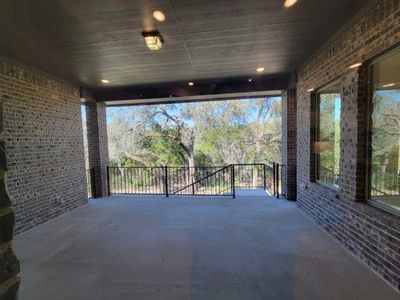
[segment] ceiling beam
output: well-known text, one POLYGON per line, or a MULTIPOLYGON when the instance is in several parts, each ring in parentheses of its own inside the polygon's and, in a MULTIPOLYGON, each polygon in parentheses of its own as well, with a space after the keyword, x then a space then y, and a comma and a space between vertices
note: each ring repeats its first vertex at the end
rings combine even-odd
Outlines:
POLYGON ((87 91, 97 102, 106 102, 111 106, 114 101, 117 105, 121 105, 126 101, 132 104, 132 100, 138 103, 154 102, 158 99, 163 102, 167 99, 178 99, 189 98, 198 100, 209 97, 213 94, 213 98, 218 98, 223 95, 242 94, 242 95, 260 92, 262 93, 279 91, 287 89, 290 79, 290 74, 284 74, 272 76, 255 76, 249 81, 250 77, 232 78, 213 80, 205 80, 195 81, 193 86, 189 86, 187 82, 164 83, 140 86, 115 88, 92 89, 87 91))
POLYGON ((266 91, 254 92, 242 93, 220 94, 204 95, 198 96, 176 97, 163 98, 143 99, 117 100, 109 101, 105 101, 107 106, 125 106, 148 105, 180 103, 210 101, 237 100, 250 99, 264 97, 268 97, 281 96, 282 90, 277 90, 275 91, 266 91))

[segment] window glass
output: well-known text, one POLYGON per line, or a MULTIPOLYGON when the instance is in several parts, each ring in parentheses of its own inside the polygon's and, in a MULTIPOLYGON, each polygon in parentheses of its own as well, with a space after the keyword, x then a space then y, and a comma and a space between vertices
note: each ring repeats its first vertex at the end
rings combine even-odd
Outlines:
POLYGON ((339 174, 340 152, 340 122, 341 108, 340 85, 336 84, 318 92, 317 107, 318 111, 317 116, 317 130, 316 153, 317 157, 316 162, 317 180, 323 183, 336 186, 339 174))
POLYGON ((372 80, 373 84, 372 103, 371 149, 370 164, 370 191, 371 199, 377 200, 382 204, 396 210, 400 210, 400 149, 400 50, 398 52, 374 64, 372 68, 372 80))

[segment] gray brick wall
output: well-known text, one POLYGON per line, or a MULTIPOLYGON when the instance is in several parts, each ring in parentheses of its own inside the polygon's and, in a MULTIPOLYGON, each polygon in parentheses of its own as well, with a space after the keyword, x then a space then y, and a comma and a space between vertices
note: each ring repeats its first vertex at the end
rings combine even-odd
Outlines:
POLYGON ((297 120, 296 89, 292 89, 282 93, 282 163, 284 166, 282 169, 282 187, 283 193, 288 200, 296 200, 296 167, 297 159, 296 161, 297 153, 297 120))
POLYGON ((0 299, 16 299, 17 295, 17 291, 20 283, 19 271, 20 271, 19 261, 16 257, 12 247, 12 242, 15 222, 14 213, 8 193, 6 189, 7 181, 7 167, 4 136, 4 117, 3 119, 4 105, 3 99, 0 95, 0 299))
POLYGON ((349 250, 373 269, 395 287, 400 290, 400 218, 370 205, 366 201, 366 177, 366 155, 367 87, 367 73, 366 62, 400 42, 400 16, 399 1, 383 0, 370 9, 349 29, 319 52, 309 63, 300 68, 297 89, 297 203, 301 210, 349 250), (340 79, 342 88, 341 154, 340 171, 340 191, 335 191, 313 182, 314 176, 313 139, 315 123, 313 101, 315 94, 306 91, 310 88, 318 88, 336 79, 340 79), (357 69, 349 70, 349 66, 360 61, 365 65, 357 69))
POLYGON ((86 114, 88 137, 88 139, 89 168, 96 170, 95 171, 95 181, 96 197, 108 196, 107 179, 108 149, 107 127, 106 114, 106 107, 105 103, 97 103, 88 101, 86 104, 86 114))
POLYGON ((79 90, 66 84, 43 73, 4 58, 0 58, 0 96, 4 101, 5 138, 9 171, 8 176, 8 190, 14 207, 16 220, 16 233, 20 233, 47 221, 77 207, 87 203, 82 127, 79 90))

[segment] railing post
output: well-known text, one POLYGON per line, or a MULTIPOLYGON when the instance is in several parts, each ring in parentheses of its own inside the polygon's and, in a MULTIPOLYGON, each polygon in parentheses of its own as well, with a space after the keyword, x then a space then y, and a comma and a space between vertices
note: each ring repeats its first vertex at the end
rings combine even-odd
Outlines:
POLYGON ((168 166, 164 166, 165 180, 164 179, 165 191, 166 197, 169 197, 168 186, 168 166))
POLYGON ((108 165, 106 169, 107 171, 107 191, 109 197, 111 195, 110 188, 110 170, 108 165))
POLYGON ((272 165, 273 171, 272 169, 273 175, 273 196, 276 196, 276 164, 274 161, 272 165))
POLYGON ((279 163, 277 163, 276 167, 277 181, 276 179, 277 185, 276 189, 277 191, 277 198, 279 198, 280 191, 279 188, 280 179, 279 172, 279 167, 280 167, 279 163))
POLYGON ((232 164, 231 171, 231 178, 232 194, 233 198, 235 198, 235 165, 232 164))
POLYGON ((266 189, 266 164, 263 164, 263 188, 265 192, 266 189))

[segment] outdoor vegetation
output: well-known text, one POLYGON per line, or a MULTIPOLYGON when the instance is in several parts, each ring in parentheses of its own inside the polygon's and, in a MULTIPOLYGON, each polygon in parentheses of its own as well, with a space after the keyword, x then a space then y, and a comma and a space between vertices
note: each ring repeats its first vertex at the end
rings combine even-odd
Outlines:
POLYGON ((331 90, 327 92, 321 92, 319 95, 319 121, 318 144, 318 179, 325 183, 333 185, 337 184, 337 179, 339 175, 340 153, 340 118, 341 102, 340 93, 331 90))
MULTIPOLYGON (((374 92, 373 102, 372 129, 372 139, 371 176, 372 196, 377 196, 400 195, 400 94, 398 90, 378 90, 374 92)), ((398 207, 400 205, 396 202, 398 207)))
POLYGON ((204 102, 108 108, 108 132, 110 165, 115 167, 150 166, 220 166, 238 163, 257 163, 280 162, 281 130, 281 99, 276 97, 258 99, 204 102))
POLYGON ((108 135, 110 160, 109 171, 111 192, 126 193, 163 194, 167 192, 172 194, 221 195, 232 195, 233 177, 237 187, 264 188, 272 185, 272 170, 264 165, 273 162, 280 162, 281 132, 281 97, 271 97, 258 99, 204 102, 108 108, 108 135), (260 164, 249 166, 239 166, 235 168, 237 172, 234 176, 231 164, 260 164))

